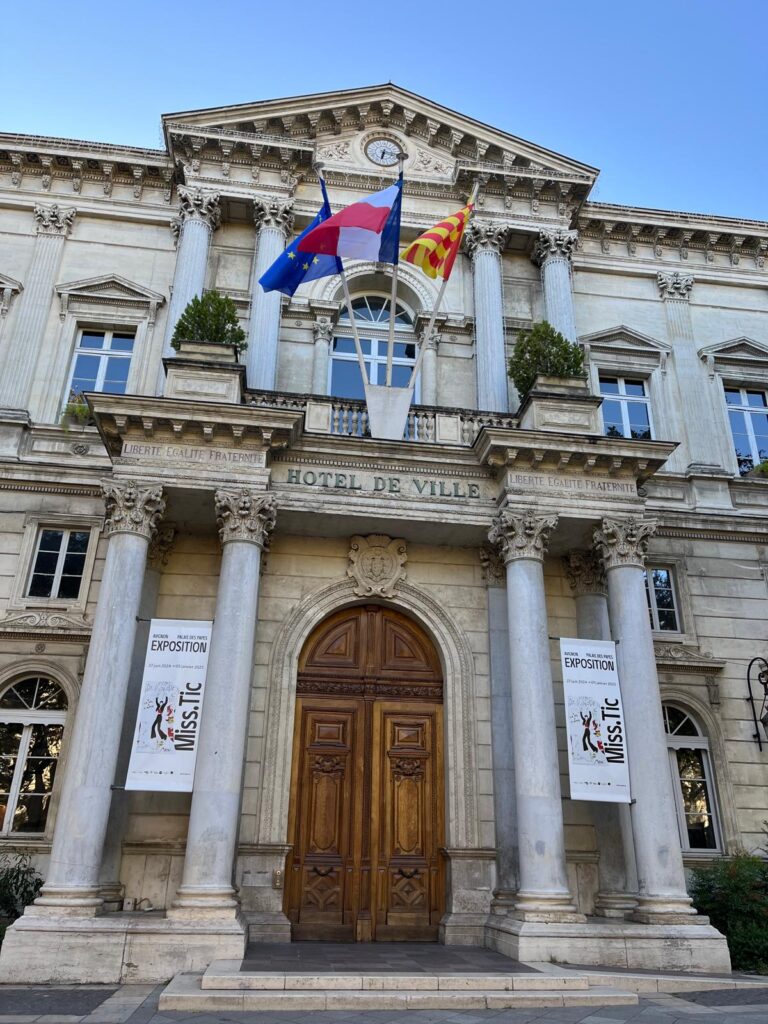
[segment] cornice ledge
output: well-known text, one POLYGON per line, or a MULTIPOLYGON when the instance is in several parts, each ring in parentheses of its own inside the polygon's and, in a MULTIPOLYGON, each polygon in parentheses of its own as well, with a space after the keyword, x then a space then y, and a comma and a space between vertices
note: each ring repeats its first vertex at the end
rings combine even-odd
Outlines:
POLYGON ((711 674, 721 672, 725 667, 727 661, 714 658, 712 654, 704 652, 697 648, 678 644, 654 642, 654 653, 657 666, 665 670, 671 668, 683 672, 692 673, 711 674))

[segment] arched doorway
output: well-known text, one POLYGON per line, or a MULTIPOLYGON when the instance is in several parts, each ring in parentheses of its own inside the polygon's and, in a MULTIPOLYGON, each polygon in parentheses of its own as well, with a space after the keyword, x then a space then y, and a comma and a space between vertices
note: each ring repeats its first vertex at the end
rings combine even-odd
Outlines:
POLYGON ((443 732, 442 723, 443 678, 436 650, 426 634, 410 619, 395 610, 376 605, 349 607, 326 618, 306 640, 299 660, 288 837, 293 848, 287 862, 285 906, 294 938, 334 941, 435 941, 444 908, 444 870, 440 849, 444 842, 443 732))

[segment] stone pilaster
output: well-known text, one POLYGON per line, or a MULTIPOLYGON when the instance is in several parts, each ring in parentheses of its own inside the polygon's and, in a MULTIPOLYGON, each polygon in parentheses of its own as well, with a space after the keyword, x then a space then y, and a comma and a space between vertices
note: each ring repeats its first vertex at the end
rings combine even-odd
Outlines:
POLYGON ((106 509, 105 531, 109 541, 86 666, 74 725, 56 821, 50 865, 43 893, 31 910, 55 912, 52 908, 68 908, 68 912, 95 914, 100 910, 99 878, 123 723, 148 547, 166 507, 161 487, 129 481, 119 484, 111 480, 102 484, 106 509))
POLYGON ((261 557, 277 520, 274 495, 243 490, 215 492, 215 507, 223 551, 208 667, 182 883, 168 916, 235 916, 238 905, 233 877, 239 822, 258 603, 261 557))
POLYGON ((436 406, 438 403, 437 358, 441 335, 435 328, 427 338, 426 328, 419 336, 420 345, 425 349, 421 369, 421 404, 436 406))
POLYGON ((316 395, 328 395, 328 370, 330 355, 330 347, 333 339, 334 323, 330 317, 320 316, 312 325, 314 339, 312 385, 312 393, 316 395))
POLYGON ((547 616, 544 590, 543 563, 549 538, 558 518, 529 511, 519 514, 503 508, 489 530, 489 541, 498 551, 506 566, 512 734, 519 859, 519 885, 512 915, 533 921, 583 920, 576 913, 568 885, 552 678, 550 665, 547 616))
POLYGON ((36 229, 36 236, 29 270, 19 302, 14 332, 7 337, 4 343, 4 355, 0 372, 0 408, 23 410, 29 409, 35 371, 40 361, 43 340, 54 294, 54 288, 65 241, 75 221, 76 209, 52 205, 35 204, 33 213, 36 229))
POLYGON ((610 619, 613 637, 617 644, 617 660, 624 707, 631 794, 634 800, 631 811, 638 880, 638 907, 632 918, 645 922, 660 921, 688 923, 694 913, 686 888, 656 668, 644 581, 644 562, 649 540, 656 527, 656 520, 628 517, 624 519, 604 518, 601 525, 594 533, 594 542, 606 568, 610 619))
POLYGON ((577 341, 572 285, 571 262, 577 239, 577 232, 558 229, 550 231, 540 231, 534 247, 533 259, 540 266, 547 321, 570 341, 577 341))
POLYGON ((254 202, 254 215, 257 233, 257 239, 251 284, 251 309, 248 338, 247 361, 247 375, 249 386, 261 390, 274 390, 276 386, 281 307, 282 294, 276 291, 265 293, 258 283, 259 279, 281 254, 293 229, 293 202, 267 198, 256 198, 254 202))
POLYGON ((510 230, 508 225, 494 222, 471 220, 465 231, 464 244, 472 259, 477 373, 477 408, 505 413, 509 407, 505 343, 501 255, 510 230))

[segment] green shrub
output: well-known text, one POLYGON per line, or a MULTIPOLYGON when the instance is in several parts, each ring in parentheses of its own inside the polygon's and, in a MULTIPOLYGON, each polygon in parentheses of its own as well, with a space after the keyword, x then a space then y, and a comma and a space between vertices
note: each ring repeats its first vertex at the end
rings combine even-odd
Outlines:
POLYGON ((696 910, 709 917, 713 925, 726 936, 734 969, 768 974, 768 860, 742 852, 728 860, 719 860, 708 866, 694 869, 690 890, 696 910))
POLYGON ((762 460, 762 461, 754 465, 751 471, 751 474, 765 478, 768 478, 768 460, 762 460))
POLYGON ((531 329, 520 331, 511 357, 509 361, 508 374, 521 397, 530 390, 538 374, 562 377, 576 376, 583 373, 583 352, 577 344, 570 342, 550 324, 546 320, 533 325, 531 329))
POLYGON ((171 343, 174 349, 178 350, 181 341, 198 341, 235 346, 238 352, 246 348, 245 333, 239 325, 235 303, 230 297, 225 296, 214 290, 207 292, 201 297, 195 297, 190 301, 176 324, 171 343))
POLYGON ((14 920, 21 916, 25 907, 33 902, 38 895, 43 884, 43 879, 31 863, 29 855, 19 854, 14 857, 3 853, 0 857, 0 917, 14 920))

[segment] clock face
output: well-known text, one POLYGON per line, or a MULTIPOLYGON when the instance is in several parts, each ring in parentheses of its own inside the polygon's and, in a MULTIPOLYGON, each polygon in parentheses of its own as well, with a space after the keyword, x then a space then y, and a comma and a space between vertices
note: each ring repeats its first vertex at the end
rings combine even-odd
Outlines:
POLYGON ((366 145, 365 150, 366 156, 374 163, 381 166, 391 166, 397 163, 400 148, 396 142, 390 139, 373 139, 366 145))

